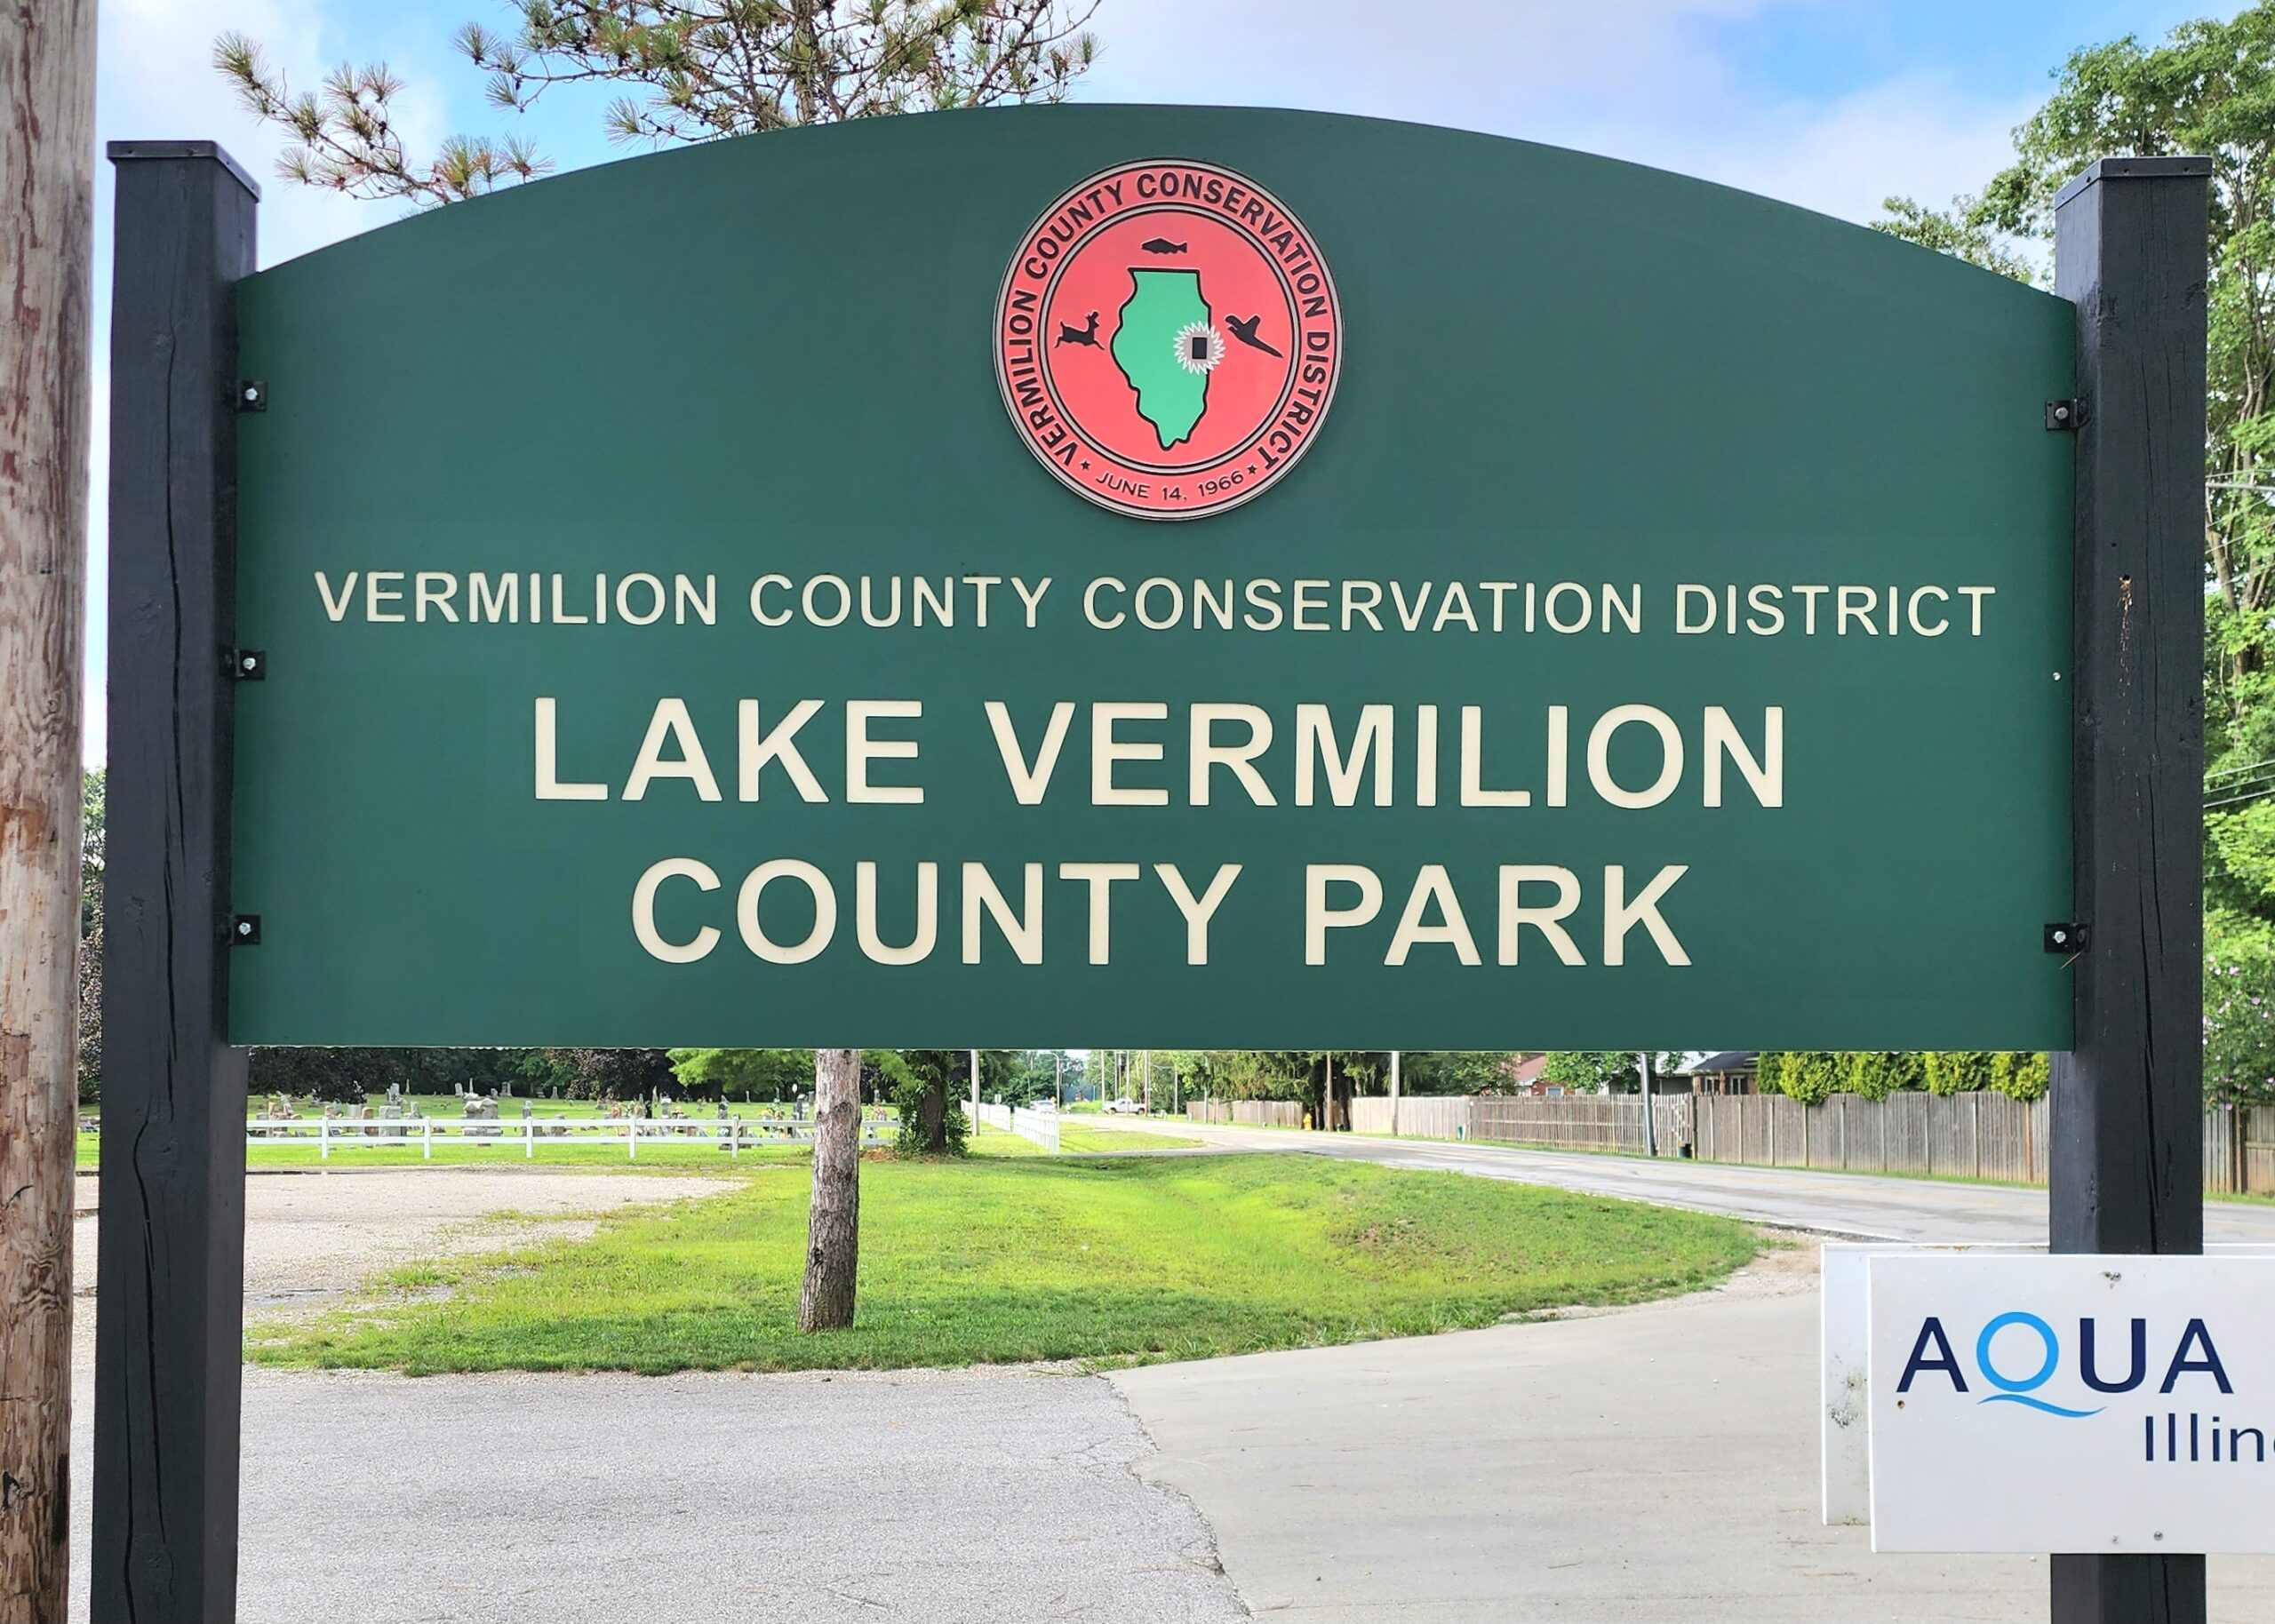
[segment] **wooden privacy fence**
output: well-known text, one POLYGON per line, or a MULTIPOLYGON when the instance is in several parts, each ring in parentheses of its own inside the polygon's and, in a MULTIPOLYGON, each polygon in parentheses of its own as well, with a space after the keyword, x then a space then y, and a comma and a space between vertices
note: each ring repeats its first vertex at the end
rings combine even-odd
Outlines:
POLYGON ((2024 1183, 2046 1182, 2048 1102, 2024 1103, 1987 1092, 1941 1096, 1905 1092, 1879 1101, 1839 1095, 1820 1104, 1808 1105, 1781 1095, 1691 1095, 1691 1153, 1702 1160, 1829 1170, 1906 1174, 2024 1183))
POLYGON ((1186 1113, 1190 1121, 1201 1124, 1264 1126, 1299 1127, 1304 1124, 1305 1106, 1298 1101, 1199 1101, 1187 1103, 1186 1113))
MULTIPOLYGON (((1810 1106, 1781 1095, 1668 1095, 1656 1099, 1659 1154, 1723 1163, 2045 1184, 2048 1178, 2049 1101, 2020 1102, 1986 1092, 1945 1096, 1905 1092, 1878 1101, 1846 1095, 1810 1106)), ((1560 1097, 1481 1095, 1467 1101, 1431 1102, 1470 1107, 1466 1134, 1431 1135, 1545 1147, 1643 1153, 1642 1101, 1635 1095, 1560 1097)), ((2214 1193, 2275 1194, 2275 1105, 2207 1111, 2205 1119, 2206 1189, 2214 1193)), ((1388 1131, 1388 1100, 1361 1100, 1354 1115, 1362 1131, 1388 1131)), ((1405 1115, 1417 1102, 1401 1102, 1401 1128, 1415 1134, 1405 1115)))
POLYGON ((1396 1103, 1397 1120, 1393 1130, 1391 1100, 1386 1097, 1365 1096, 1351 1100, 1352 1127, 1360 1134, 1389 1134, 1394 1131, 1401 1136, 1457 1140, 1473 1136, 1472 1100, 1466 1096, 1404 1096, 1396 1103))
POLYGON ((2275 1193, 2275 1106, 2256 1106, 2215 1111, 2207 1114, 2205 1149, 2207 1190, 2224 1193, 2275 1193))
MULTIPOLYGON (((2049 1101, 2020 1102, 1986 1092, 1944 1096, 1904 1092, 1879 1101, 1847 1095, 1811 1106, 1782 1095, 1660 1095, 1655 1098, 1658 1154, 1722 1163, 2044 1184, 2048 1177, 2049 1101)), ((1398 1102, 1396 1132, 1402 1137, 1471 1140, 1555 1149, 1645 1153, 1641 1099, 1638 1096, 1489 1095, 1406 1097, 1398 1102)), ((2211 1110, 2205 1117, 2206 1190, 2215 1193, 2275 1194, 2275 1105, 2211 1110)), ((1193 1122, 1301 1126, 1303 1107, 1293 1102, 1195 1102, 1187 1107, 1193 1122)), ((1353 1128, 1361 1134, 1392 1134, 1392 1101, 1370 1095, 1350 1101, 1353 1128)))
MULTIPOLYGON (((1944 1096, 1906 1093, 1879 1101, 1843 1095, 1813 1106, 1780 1095, 1695 1095, 1684 1094, 1655 1098, 1658 1153, 1721 1163, 2030 1182, 2046 1181, 2047 1103, 2024 1103, 1989 1093, 1944 1096)), ((1569 1097, 1481 1096, 1475 1101, 1472 1137, 1491 1142, 1642 1153, 1646 1148, 1639 1095, 1569 1097)))

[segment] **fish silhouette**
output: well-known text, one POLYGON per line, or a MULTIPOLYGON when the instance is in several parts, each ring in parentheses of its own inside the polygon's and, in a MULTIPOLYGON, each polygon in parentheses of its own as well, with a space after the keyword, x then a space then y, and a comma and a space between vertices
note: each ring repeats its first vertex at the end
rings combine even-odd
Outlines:
POLYGON ((1233 337, 1242 344, 1278 357, 1284 357, 1281 351, 1257 336, 1257 330, 1261 320, 1260 314, 1245 319, 1227 314, 1225 320, 1233 337))
POLYGON ((1164 238, 1157 237, 1146 241, 1141 244, 1142 251, 1157 255, 1183 254, 1188 252, 1188 244, 1185 243, 1172 243, 1164 238))

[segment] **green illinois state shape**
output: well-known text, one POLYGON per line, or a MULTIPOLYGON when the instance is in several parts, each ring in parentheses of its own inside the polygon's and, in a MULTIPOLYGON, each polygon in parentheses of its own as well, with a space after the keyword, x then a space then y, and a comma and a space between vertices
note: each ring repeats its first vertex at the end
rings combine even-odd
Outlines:
POLYGON ((1187 439, 1205 411, 1209 372, 1205 334, 1201 355, 1190 360, 1180 350, 1186 327, 1206 327, 1211 317, 1196 271, 1132 268, 1133 291, 1121 311, 1110 353, 1137 397, 1137 410, 1155 430, 1164 451, 1187 439))

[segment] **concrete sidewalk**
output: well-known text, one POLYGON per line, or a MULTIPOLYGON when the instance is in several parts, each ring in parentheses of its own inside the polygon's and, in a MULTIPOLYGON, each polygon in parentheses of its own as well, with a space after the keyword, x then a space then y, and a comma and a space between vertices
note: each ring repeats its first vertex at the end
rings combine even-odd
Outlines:
MULTIPOLYGON (((1139 1470, 1188 1494, 1216 1531, 1220 1560, 1252 1610, 1319 1624, 1889 1624, 1893 1620, 2044 1621, 2048 1601, 2043 1558, 1873 1556, 1865 1529, 1821 1526, 1817 1485, 1816 1268, 1813 1248, 1775 1254, 1718 1293, 1608 1314, 1403 1341, 1144 1368, 1113 1375, 1160 1450, 1139 1470)), ((2213 1560, 2213 1619, 2254 1624, 2275 1618, 2275 1558, 2213 1560)))

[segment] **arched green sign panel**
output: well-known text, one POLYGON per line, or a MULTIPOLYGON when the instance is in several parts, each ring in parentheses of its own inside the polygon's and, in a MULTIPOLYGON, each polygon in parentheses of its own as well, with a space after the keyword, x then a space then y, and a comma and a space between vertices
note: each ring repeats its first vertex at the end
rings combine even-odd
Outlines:
POLYGON ((1065 107, 882 120, 649 156, 448 208, 275 268, 240 286, 241 368, 270 398, 240 424, 239 641, 266 654, 267 680, 237 694, 235 906, 263 925, 231 967, 231 1038, 238 1043, 1186 1043, 1193 1046, 2066 1047, 2071 985, 2041 931, 2070 913, 2070 435, 2048 432, 2047 403, 2072 394, 2069 304, 1850 226, 1688 179, 1497 139, 1317 115, 1065 107))

